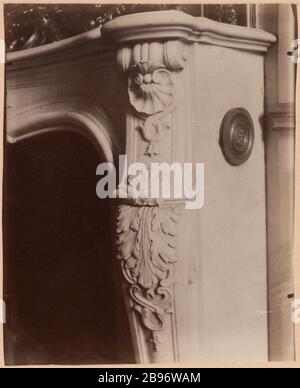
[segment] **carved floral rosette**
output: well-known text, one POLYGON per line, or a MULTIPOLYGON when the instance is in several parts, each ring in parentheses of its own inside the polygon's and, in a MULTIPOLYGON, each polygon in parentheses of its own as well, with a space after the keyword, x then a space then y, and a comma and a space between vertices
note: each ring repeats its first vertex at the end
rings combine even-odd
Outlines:
POLYGON ((177 260, 176 250, 177 226, 181 213, 181 207, 171 206, 166 207, 153 205, 141 206, 120 205, 117 220, 117 232, 118 258, 121 262, 121 268, 128 285, 129 295, 133 309, 140 314, 142 324, 151 334, 149 339, 153 344, 153 350, 158 351, 160 342, 159 333, 166 325, 167 316, 172 313, 174 270, 174 264, 177 260))

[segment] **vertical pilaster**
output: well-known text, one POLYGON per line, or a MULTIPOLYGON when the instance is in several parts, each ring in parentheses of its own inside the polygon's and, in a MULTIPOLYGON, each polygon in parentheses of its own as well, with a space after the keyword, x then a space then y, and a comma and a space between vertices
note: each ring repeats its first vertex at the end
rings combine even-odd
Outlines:
MULTIPOLYGON (((178 362, 178 350, 175 299, 176 266, 179 260, 177 248, 178 228, 182 216, 184 201, 162 200, 158 201, 150 198, 150 193, 148 198, 127 200, 119 206, 117 219, 118 255, 123 275, 123 288, 138 362, 178 362)), ((165 163, 183 162, 185 156, 182 152, 185 148, 179 130, 178 102, 181 91, 178 87, 181 82, 181 73, 187 60, 188 48, 184 43, 176 40, 163 42, 144 42, 120 48, 118 52, 118 61, 128 80, 128 96, 129 104, 126 123, 126 153, 129 165, 133 163, 143 163, 150 171, 151 163, 165 163)))

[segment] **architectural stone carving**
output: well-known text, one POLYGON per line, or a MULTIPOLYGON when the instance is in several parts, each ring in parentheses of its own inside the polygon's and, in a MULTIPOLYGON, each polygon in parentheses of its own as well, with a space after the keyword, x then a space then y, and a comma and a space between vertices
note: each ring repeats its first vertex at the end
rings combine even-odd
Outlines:
POLYGON ((144 61, 134 65, 133 65, 130 71, 128 89, 130 102, 137 112, 151 115, 164 110, 171 104, 174 98, 174 85, 172 81, 170 72, 160 63, 153 64, 148 61, 144 61))
MULTIPOLYGON (((189 93, 188 88, 192 79, 193 61, 189 67, 187 62, 195 47, 196 41, 204 51, 210 45, 255 52, 265 52, 275 39, 272 35, 265 32, 214 22, 205 18, 196 18, 174 11, 153 13, 150 18, 148 14, 122 16, 105 24, 102 29, 103 38, 116 43, 117 63, 128 78, 128 100, 131 106, 127 113, 127 134, 126 151, 131 162, 145 161, 144 155, 151 157, 159 156, 159 160, 170 163, 176 160, 187 161, 190 157, 190 144, 183 148, 190 129, 189 117, 189 107, 186 103, 189 93), (145 151, 139 152, 144 140, 148 142, 145 151), (184 132, 175 130, 184 126, 184 132), (163 139, 171 140, 167 145, 163 139), (169 136, 170 131, 173 137, 169 136)), ((173 291, 182 286, 181 279, 173 280, 174 266, 187 276, 189 266, 185 251, 175 245, 179 216, 176 205, 163 202, 163 206, 155 200, 147 199, 120 205, 117 224, 118 249, 122 272, 125 280, 126 300, 131 308, 129 312, 138 358, 144 362, 170 360, 179 360, 177 347, 184 346, 178 340, 177 323, 183 319, 184 308, 177 309, 178 302, 173 291), (149 341, 153 343, 153 351, 149 345, 149 341), (133 313, 132 309, 140 314, 133 313)), ((182 221, 191 225, 193 221, 185 214, 182 221)), ((196 349, 197 345, 190 343, 190 348, 196 349)), ((237 142, 242 141, 241 133, 237 138, 237 142)), ((192 286, 192 282, 183 287, 192 286)), ((192 320, 198 320, 195 315, 192 320)), ((236 148, 242 147, 238 144, 236 148)))
POLYGON ((5 16, 7 32, 7 49, 9 52, 31 48, 59 41, 95 28, 100 28, 107 22, 121 15, 150 11, 174 9, 184 11, 195 16, 201 16, 197 6, 173 4, 137 4, 82 4, 74 6, 67 4, 10 4, 5 6, 5 16))
POLYGON ((166 110, 152 115, 145 119, 144 124, 136 127, 142 134, 144 139, 149 143, 144 153, 150 157, 160 154, 158 147, 158 142, 160 142, 164 136, 165 132, 170 129, 170 125, 168 121, 165 123, 164 119, 169 116, 174 109, 174 104, 171 104, 166 110))
POLYGON ((213 45, 257 52, 267 52, 270 45, 276 41, 275 36, 262 30, 251 29, 224 23, 217 23, 204 17, 195 18, 191 16, 178 11, 158 12, 152 14, 152 19, 149 21, 149 14, 130 15, 122 16, 105 24, 102 29, 103 37, 107 37, 116 42, 121 46, 118 51, 118 61, 126 72, 130 66, 131 60, 136 62, 135 49, 141 55, 150 56, 151 62, 162 62, 161 59, 152 59, 154 55, 163 56, 164 62, 169 69, 176 70, 182 69, 187 59, 188 47, 189 43, 199 42, 213 45), (155 47, 158 43, 157 49, 148 51, 145 47, 155 47), (163 50, 157 51, 159 45, 163 46, 163 50), (141 46, 142 50, 135 48, 141 46))
MULTIPOLYGON (((157 40, 155 41, 139 43, 128 46, 126 45, 118 49, 117 57, 117 61, 120 67, 126 72, 134 65, 147 62, 154 63, 159 63, 164 66, 169 70, 182 70, 185 66, 188 56, 189 48, 187 44, 180 40, 175 40, 163 41, 157 40)), ((104 33, 106 31, 104 27, 104 33)))
MULTIPOLYGON (((117 224, 119 258, 125 281, 125 300, 135 311, 129 310, 129 316, 136 359, 141 362, 197 361, 205 359, 242 360, 266 359, 268 354, 267 331, 266 302, 266 250, 264 205, 265 201, 264 150, 261 136, 256 136, 255 151, 248 163, 241 168, 232 168, 225 162, 217 145, 218 130, 224 113, 236 103, 250 111, 258 135, 260 130, 258 123, 264 111, 264 79, 262 55, 276 40, 275 36, 260 30, 225 24, 172 11, 123 16, 104 25, 101 31, 97 29, 76 37, 7 55, 7 140, 13 142, 67 126, 85 135, 99 146, 99 151, 109 163, 125 150, 130 162, 145 161, 142 139, 147 141, 149 156, 161 152, 159 159, 166 162, 179 162, 203 161, 207 169, 206 204, 200 211, 185 211, 179 224, 179 204, 153 199, 134 199, 120 205, 117 224), (149 86, 153 94, 153 71, 158 71, 173 87, 173 93, 166 103, 149 104, 146 112, 136 97, 145 86, 149 86), (143 74, 143 84, 135 83, 132 103, 122 92, 122 98, 113 100, 120 92, 120 75, 116 72, 115 53, 125 77, 130 78, 134 71, 143 74), (255 330, 258 341, 253 343, 250 330, 255 330), (157 67, 152 71, 145 71, 145 64, 157 67), (174 136, 167 144, 163 143, 171 132, 174 136), (69 102, 76 96, 80 96, 80 102, 69 102), (247 77, 247 71, 250 66, 253 77, 247 77), (251 293, 251 304, 244 302, 251 293), (113 128, 108 121, 108 116, 113 120, 113 128), (110 111, 111 101, 116 105, 110 111), (94 102, 86 101, 88 95, 94 102), (232 281, 225 281, 228 275, 232 281), (242 347, 232 345, 242 343, 242 347)), ((275 110, 269 118, 274 124, 272 134, 286 137, 286 123, 290 128, 294 121, 289 111, 285 113, 275 110)), ((272 172, 268 177, 272 191, 277 167, 286 155, 284 147, 278 158, 276 142, 271 156, 272 172)), ((243 144, 245 135, 238 129, 234 137, 236 148, 243 144)), ((282 193, 281 187, 274 200, 281 203, 282 193)), ((269 217, 274 213, 272 205, 268 210, 269 217)), ((286 218, 286 207, 279 211, 286 218)))
POLYGON ((87 137, 99 152, 105 156, 106 161, 113 163, 116 155, 120 152, 120 143, 116 135, 112 124, 104 111, 91 100, 84 99, 76 97, 60 98, 56 97, 42 100, 37 103, 27 106, 23 109, 18 111, 17 114, 12 114, 11 119, 10 129, 7 135, 7 141, 11 143, 15 143, 31 137, 40 135, 44 133, 55 132, 61 129, 80 133, 87 137))
MULTIPOLYGON (((174 271, 174 265, 177 261, 176 248, 177 225, 180 217, 181 207, 154 199, 135 200, 134 204, 120 204, 117 222, 117 233, 118 257, 121 261, 121 269, 128 286, 128 292, 131 307, 139 313, 141 325, 145 330, 147 340, 152 343, 154 352, 158 352, 163 341, 162 331, 166 328, 168 317, 173 311, 174 298, 173 293, 174 271)), ((118 48, 117 59, 118 64, 128 77, 128 93, 129 101, 133 109, 133 117, 135 128, 145 142, 149 142, 143 154, 152 157, 161 154, 158 145, 168 130, 172 130, 172 113, 175 108, 175 84, 172 78, 172 73, 181 71, 185 67, 188 56, 189 46, 181 40, 168 40, 164 41, 160 40, 136 42, 132 45, 126 44, 118 48)))
POLYGON ((153 342, 153 349, 158 352, 160 340, 159 333, 165 326, 167 315, 172 313, 173 298, 172 289, 174 278, 174 264, 177 260, 175 248, 176 244, 177 228, 181 211, 180 207, 176 206, 171 207, 157 206, 157 202, 143 201, 144 205, 136 206, 120 205, 117 219, 118 249, 118 257, 121 261, 122 272, 128 284, 128 290, 131 300, 132 308, 139 313, 143 324, 150 333, 149 341, 153 342))
POLYGON ((167 116, 171 113, 174 108, 173 102, 174 98, 174 85, 171 78, 171 74, 164 66, 159 63, 155 64, 145 61, 132 66, 129 76, 129 80, 128 91, 131 104, 144 121, 143 125, 136 126, 140 130, 143 137, 149 143, 144 154, 150 157, 159 154, 157 143, 163 138, 165 131, 169 129, 170 125, 162 121, 167 116))
POLYGON ((155 155, 159 155, 158 143, 162 140, 166 131, 172 127, 168 118, 175 106, 174 102, 175 96, 175 87, 172 78, 171 70, 182 70, 187 60, 188 48, 182 41, 169 41, 167 42, 153 42, 134 45, 132 48, 124 47, 118 50, 118 62, 124 71, 128 73, 128 90, 129 100, 135 111, 135 115, 144 123, 136 127, 148 145, 144 153, 150 157, 155 155))

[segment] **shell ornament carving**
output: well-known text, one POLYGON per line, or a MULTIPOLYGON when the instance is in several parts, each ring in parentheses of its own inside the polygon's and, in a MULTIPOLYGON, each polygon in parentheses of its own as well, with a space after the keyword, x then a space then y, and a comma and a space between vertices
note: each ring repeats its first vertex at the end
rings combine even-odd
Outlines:
POLYGON ((171 74, 163 65, 159 63, 153 64, 149 61, 144 61, 132 66, 130 71, 128 89, 130 103, 134 107, 140 118, 144 120, 143 125, 137 126, 137 130, 139 130, 142 136, 148 143, 144 154, 151 157, 159 154, 158 144, 162 139, 169 128, 170 130, 170 125, 162 121, 174 110, 174 85, 172 81, 171 74))
POLYGON ((129 78, 128 90, 130 102, 138 113, 149 115, 164 111, 173 101, 174 97, 174 86, 172 81, 170 72, 166 69, 164 65, 159 63, 153 64, 148 61, 141 62, 131 67, 129 78))
POLYGON ((175 248, 178 230, 177 226, 181 213, 181 207, 166 207, 153 205, 141 206, 120 205, 117 220, 117 232, 118 258, 121 262, 122 272, 129 286, 129 293, 134 311, 139 312, 143 326, 151 332, 149 340, 153 345, 153 350, 158 352, 160 340, 159 332, 165 327, 167 317, 172 311, 172 287, 174 279, 174 264, 177 260, 175 248))

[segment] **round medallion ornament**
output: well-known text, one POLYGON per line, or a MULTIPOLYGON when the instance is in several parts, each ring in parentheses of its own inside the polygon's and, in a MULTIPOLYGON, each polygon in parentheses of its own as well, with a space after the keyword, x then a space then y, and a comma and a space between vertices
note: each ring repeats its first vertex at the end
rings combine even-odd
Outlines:
POLYGON ((254 141, 254 127, 253 122, 249 113, 245 108, 234 108, 227 112, 222 121, 220 133, 220 143, 223 154, 228 163, 235 166, 242 164, 249 158, 252 152, 254 141))

